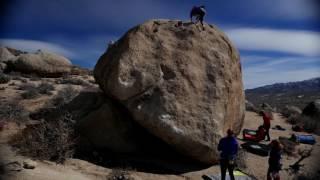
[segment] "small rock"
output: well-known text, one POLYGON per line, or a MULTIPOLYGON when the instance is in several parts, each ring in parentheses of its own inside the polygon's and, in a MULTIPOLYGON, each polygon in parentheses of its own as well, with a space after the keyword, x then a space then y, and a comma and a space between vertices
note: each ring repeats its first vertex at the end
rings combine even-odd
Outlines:
POLYGON ((14 162, 10 162, 6 164, 4 169, 6 170, 4 171, 21 171, 23 169, 21 163, 17 161, 12 161, 14 162))
POLYGON ((37 165, 38 164, 34 161, 27 159, 29 160, 25 160, 23 163, 23 168, 28 169, 35 169, 37 165))

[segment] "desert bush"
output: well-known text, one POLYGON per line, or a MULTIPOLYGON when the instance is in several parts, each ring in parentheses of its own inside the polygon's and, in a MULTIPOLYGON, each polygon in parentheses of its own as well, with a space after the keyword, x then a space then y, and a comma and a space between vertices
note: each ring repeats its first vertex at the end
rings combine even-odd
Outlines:
POLYGON ((72 78, 68 77, 67 78, 63 78, 57 81, 58 84, 64 84, 79 85, 84 86, 88 85, 88 82, 85 81, 81 79, 76 78, 72 78))
POLYGON ((37 88, 40 94, 44 94, 51 95, 52 93, 51 91, 55 90, 54 86, 51 84, 46 82, 42 82, 37 88))
POLYGON ((5 84, 9 82, 10 82, 11 78, 8 76, 2 73, 0 73, 0 84, 5 84))
POLYGON ((0 106, 0 119, 6 120, 9 121, 18 121, 18 122, 27 117, 27 111, 20 105, 18 101, 9 102, 5 102, 1 101, 0 106))
POLYGON ((279 137, 279 140, 280 142, 283 146, 283 152, 287 154, 289 156, 297 156, 298 154, 297 149, 298 143, 295 142, 288 138, 284 137, 279 137))
POLYGON ((50 103, 54 106, 56 107, 60 107, 66 104, 71 101, 74 97, 78 95, 79 92, 76 89, 69 85, 70 86, 68 86, 63 89, 59 91, 58 92, 56 96, 54 97, 50 103))
POLYGON ((287 118, 287 122, 293 125, 298 124, 300 116, 298 115, 292 115, 287 118))
POLYGON ((26 84, 22 84, 21 87, 20 85, 18 89, 20 90, 24 90, 24 91, 21 95, 23 99, 32 99, 38 97, 40 95, 38 90, 36 86, 34 84, 28 83, 26 84))
POLYGON ((75 122, 69 112, 65 112, 55 120, 47 121, 42 121, 37 124, 29 125, 21 132, 12 138, 10 142, 13 147, 17 148, 19 153, 26 156, 41 160, 47 160, 54 161, 58 163, 63 163, 67 158, 71 158, 75 151, 77 140, 78 139, 74 129, 75 122))
POLYGON ((39 97, 39 94, 37 90, 35 89, 32 89, 28 90, 22 93, 21 96, 23 99, 33 99, 39 97))
POLYGON ((113 169, 111 173, 108 175, 106 179, 109 180, 134 180, 134 178, 130 176, 129 172, 125 170, 121 169, 113 169))

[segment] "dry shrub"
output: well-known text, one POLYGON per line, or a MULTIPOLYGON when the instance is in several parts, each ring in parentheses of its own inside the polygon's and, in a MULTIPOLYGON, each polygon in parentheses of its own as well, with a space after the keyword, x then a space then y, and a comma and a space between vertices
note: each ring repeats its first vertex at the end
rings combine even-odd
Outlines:
POLYGON ((129 175, 128 171, 121 169, 113 169, 111 173, 108 175, 106 179, 109 180, 134 180, 134 178, 130 176, 130 173, 129 175))
POLYGON ((8 76, 2 73, 0 73, 0 84, 8 84, 6 83, 10 82, 11 78, 8 76))
POLYGON ((283 149, 284 153, 285 153, 290 156, 295 156, 299 155, 297 153, 297 149, 298 143, 297 143, 293 141, 288 138, 284 137, 279 137, 279 140, 282 145, 283 145, 283 149))
MULTIPOLYGON (((56 107, 60 107, 70 102, 73 98, 77 96, 79 92, 74 88, 70 85, 59 91, 58 92, 56 96, 52 99, 51 104, 52 105, 56 107)), ((51 106, 49 105, 48 105, 46 106, 51 106)))
POLYGON ((18 101, 8 102, 0 101, 0 119, 8 121, 16 121, 18 122, 26 118, 27 118, 27 114, 28 114, 26 110, 20 105, 18 101))
POLYGON ((65 112, 58 118, 54 120, 46 121, 42 121, 37 124, 27 126, 22 132, 13 137, 11 141, 13 147, 17 148, 19 153, 26 156, 41 160, 47 160, 54 161, 58 163, 63 163, 67 158, 71 158, 74 154, 77 140, 77 137, 74 129, 75 123, 70 113, 65 112))
POLYGON ((287 122, 293 125, 297 124, 299 121, 299 119, 300 115, 291 115, 287 118, 287 122))
POLYGON ((78 85, 85 86, 89 85, 89 83, 83 80, 78 78, 73 78, 68 76, 66 77, 65 77, 61 79, 57 80, 57 82, 55 83, 61 84, 65 84, 78 85))
POLYGON ((24 91, 21 95, 22 98, 25 99, 32 99, 38 97, 40 95, 38 90, 37 87, 31 84, 26 84, 26 85, 22 87, 20 85, 19 89, 22 89, 20 90, 24 89, 24 91))
POLYGON ((51 84, 46 82, 42 82, 37 88, 40 94, 52 95, 52 91, 55 90, 54 86, 51 84))

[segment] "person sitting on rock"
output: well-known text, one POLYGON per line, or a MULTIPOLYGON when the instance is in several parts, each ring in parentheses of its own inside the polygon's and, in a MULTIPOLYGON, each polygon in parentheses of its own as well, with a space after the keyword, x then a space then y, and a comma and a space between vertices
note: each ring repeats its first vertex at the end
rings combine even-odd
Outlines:
POLYGON ((218 147, 218 151, 221 151, 220 158, 221 178, 223 180, 225 180, 226 176, 226 171, 228 168, 230 179, 233 180, 235 179, 234 176, 233 172, 234 168, 234 163, 238 150, 238 143, 236 139, 232 130, 230 129, 228 129, 227 134, 227 136, 223 138, 219 141, 218 147))
POLYGON ((193 21, 193 17, 197 18, 196 19, 195 23, 198 23, 200 21, 201 24, 203 29, 204 29, 203 20, 206 13, 205 6, 201 5, 203 6, 194 6, 191 11, 190 14, 190 19, 192 23, 193 21))

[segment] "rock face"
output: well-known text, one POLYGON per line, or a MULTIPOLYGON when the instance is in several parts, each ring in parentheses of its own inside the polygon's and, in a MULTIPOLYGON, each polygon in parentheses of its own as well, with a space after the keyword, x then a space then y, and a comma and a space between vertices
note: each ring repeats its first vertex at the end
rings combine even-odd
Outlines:
POLYGON ((99 149, 107 150, 118 153, 129 153, 133 155, 138 155, 143 153, 156 154, 164 153, 168 155, 170 152, 169 146, 164 143, 149 133, 134 121, 133 120, 129 113, 127 113, 125 108, 113 102, 101 92, 93 90, 87 90, 82 92, 68 104, 66 108, 70 112, 77 122, 77 129, 83 138, 82 142, 86 142, 85 146, 93 147, 99 149))
POLYGON ((55 77, 63 75, 65 73, 69 73, 71 69, 71 63, 69 60, 62 56, 47 52, 39 51, 34 54, 29 53, 27 54, 21 54, 16 61, 14 61, 11 65, 13 70, 26 73, 32 73, 40 75, 46 77, 55 77))
POLYGON ((233 128, 237 134, 240 130, 244 119, 245 105, 239 54, 232 44, 224 34, 214 26, 208 25, 205 31, 201 31, 194 25, 190 23, 178 23, 178 21, 158 20, 149 21, 130 30, 117 42, 108 48, 107 52, 101 56, 94 70, 95 79, 105 93, 126 106, 136 121, 150 132, 170 145, 180 152, 204 163, 214 163, 218 161, 217 143, 228 128, 233 128))

